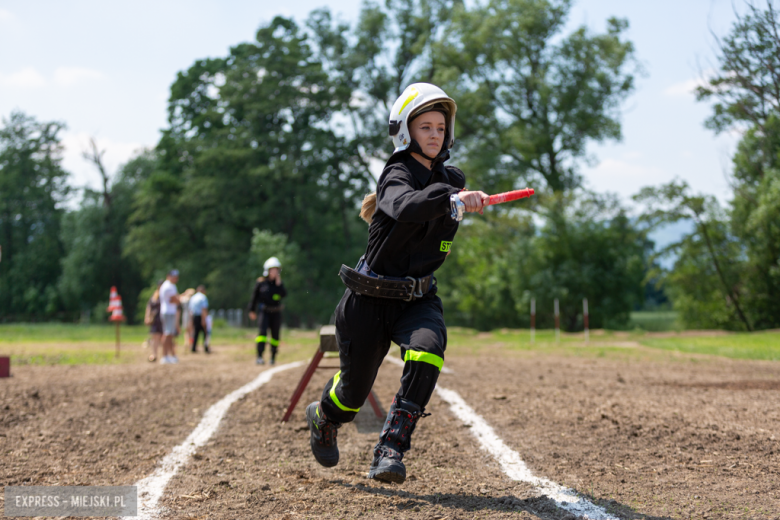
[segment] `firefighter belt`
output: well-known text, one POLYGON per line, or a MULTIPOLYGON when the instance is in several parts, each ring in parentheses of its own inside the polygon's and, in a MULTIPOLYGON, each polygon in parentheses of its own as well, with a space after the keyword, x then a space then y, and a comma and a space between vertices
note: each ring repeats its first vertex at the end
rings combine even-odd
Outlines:
POLYGON ((436 284, 433 274, 420 278, 415 278, 408 276, 404 278, 380 276, 372 273, 361 257, 356 270, 344 265, 340 269, 339 276, 346 287, 359 294, 373 297, 412 301, 425 295, 436 284))

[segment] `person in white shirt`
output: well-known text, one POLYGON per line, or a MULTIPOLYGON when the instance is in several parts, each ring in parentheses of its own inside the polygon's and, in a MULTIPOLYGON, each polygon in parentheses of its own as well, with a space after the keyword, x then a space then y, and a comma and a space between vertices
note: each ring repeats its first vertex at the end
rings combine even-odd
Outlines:
POLYGON ((208 313, 208 299, 205 293, 205 286, 199 285, 196 292, 189 300, 189 311, 193 324, 192 345, 191 350, 194 354, 197 350, 198 338, 202 331, 204 338, 204 350, 206 354, 210 353, 207 341, 207 332, 206 328, 208 313))
POLYGON ((163 326, 163 356, 160 363, 165 364, 178 362, 174 348, 174 336, 180 332, 178 316, 178 309, 180 302, 176 284, 179 278, 179 270, 173 269, 168 274, 166 280, 160 288, 161 319, 163 326))

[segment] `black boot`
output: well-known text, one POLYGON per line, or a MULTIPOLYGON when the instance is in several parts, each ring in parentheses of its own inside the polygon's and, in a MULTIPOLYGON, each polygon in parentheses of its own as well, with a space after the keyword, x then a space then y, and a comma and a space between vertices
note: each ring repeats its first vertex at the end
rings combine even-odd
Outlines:
POLYGON ((374 458, 367 477, 386 482, 403 483, 406 478, 406 470, 402 460, 405 452, 409 450, 411 437, 419 418, 431 414, 424 414, 418 405, 410 401, 396 397, 391 405, 379 442, 374 449, 374 458))
POLYGON ((310 445, 313 454, 318 463, 325 467, 333 467, 337 465, 339 458, 339 451, 337 445, 337 429, 342 425, 329 420, 323 412, 319 402, 314 402, 307 406, 305 414, 308 426, 310 430, 310 445))

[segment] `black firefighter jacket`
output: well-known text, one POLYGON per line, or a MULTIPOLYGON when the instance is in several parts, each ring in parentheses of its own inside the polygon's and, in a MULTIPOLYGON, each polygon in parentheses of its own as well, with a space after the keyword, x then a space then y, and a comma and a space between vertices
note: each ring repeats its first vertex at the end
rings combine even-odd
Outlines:
POLYGON ((441 266, 450 250, 459 223, 451 218, 450 196, 465 188, 465 175, 457 168, 440 164, 429 170, 408 154, 403 154, 397 159, 391 158, 379 179, 377 190, 377 208, 369 229, 369 238, 365 258, 367 264, 373 272, 383 276, 402 277, 411 276, 417 278, 431 274, 441 266))

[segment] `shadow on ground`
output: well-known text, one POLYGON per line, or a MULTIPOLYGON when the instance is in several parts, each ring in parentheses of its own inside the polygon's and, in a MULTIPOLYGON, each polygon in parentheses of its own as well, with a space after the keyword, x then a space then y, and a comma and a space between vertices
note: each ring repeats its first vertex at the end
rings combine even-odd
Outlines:
MULTIPOLYGON (((419 510, 425 506, 437 505, 466 512, 474 512, 487 510, 505 512, 526 512, 542 520, 577 520, 581 518, 561 508, 550 498, 543 496, 530 497, 521 499, 511 495, 497 496, 468 494, 468 493, 455 494, 449 493, 417 494, 397 489, 392 485, 376 487, 359 483, 354 484, 338 479, 329 482, 355 493, 361 492, 378 496, 395 497, 405 500, 396 503, 390 510, 394 509, 399 512, 419 510)), ((639 513, 629 507, 612 500, 596 500, 583 494, 584 497, 602 507, 609 513, 622 520, 674 520, 670 517, 651 516, 639 513)))
POLYGON ((377 433, 381 432, 385 419, 387 413, 381 403, 378 403, 380 408, 381 418, 377 416, 368 400, 367 399, 363 406, 357 414, 353 422, 357 429, 358 433, 364 434, 371 433, 377 433))

